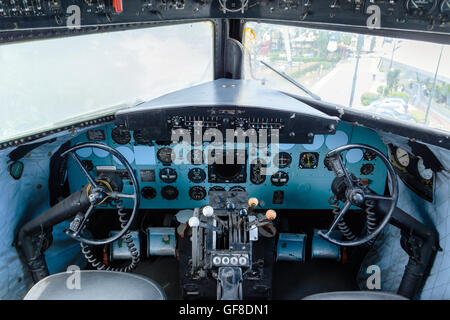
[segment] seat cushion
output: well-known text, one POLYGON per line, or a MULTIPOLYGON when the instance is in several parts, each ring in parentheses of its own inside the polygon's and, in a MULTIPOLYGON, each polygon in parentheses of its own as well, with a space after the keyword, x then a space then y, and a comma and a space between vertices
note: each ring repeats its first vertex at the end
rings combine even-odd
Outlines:
POLYGON ((154 281, 145 277, 128 273, 94 270, 81 270, 74 273, 64 272, 48 276, 37 283, 32 287, 24 298, 26 300, 165 300, 166 296, 162 288, 154 281))
POLYGON ((409 300, 402 296, 396 294, 384 292, 376 291, 337 291, 335 292, 329 292, 316 294, 305 297, 303 300, 409 300))

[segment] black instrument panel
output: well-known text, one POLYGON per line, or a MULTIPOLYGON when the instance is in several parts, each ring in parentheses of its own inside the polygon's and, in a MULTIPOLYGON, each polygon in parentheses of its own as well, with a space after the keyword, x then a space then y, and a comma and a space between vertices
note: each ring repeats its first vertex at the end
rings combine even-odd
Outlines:
MULTIPOLYGON (((116 114, 116 123, 119 127, 136 130, 150 127, 154 130, 146 130, 146 136, 142 139, 149 140, 178 141, 182 140, 181 135, 172 136, 177 129, 184 129, 190 133, 191 142, 198 138, 214 142, 214 130, 219 130, 223 139, 226 139, 227 130, 241 130, 246 133, 249 138, 256 138, 264 129, 267 134, 268 139, 273 139, 272 135, 278 134, 279 143, 312 143, 316 134, 335 134, 337 126, 337 119, 329 117, 325 118, 309 114, 305 114, 286 111, 270 110, 259 108, 231 107, 184 107, 169 109, 157 109, 150 111, 116 114)), ((203 161, 194 153, 191 158, 193 164, 203 161)), ((168 163, 168 155, 166 155, 168 163)))
MULTIPOLYGON (((38 0, 8 1, 2 0, 0 4, 0 31, 6 31, 8 36, 0 37, 1 42, 17 41, 26 38, 43 38, 61 35, 58 30, 43 33, 31 32, 31 28, 65 28, 64 35, 77 34, 84 32, 101 32, 107 30, 110 24, 123 29, 134 27, 132 23, 190 19, 212 19, 225 18, 282 20, 315 24, 363 27, 367 29, 389 29, 425 32, 450 33, 449 23, 450 5, 449 0, 376 0, 370 1, 352 0, 265 0, 253 3, 236 12, 226 12, 219 1, 175 0, 171 1, 161 0, 38 0), (82 26, 99 25, 97 29, 82 28, 82 26)), ((239 0, 229 0, 225 2, 228 8, 240 8, 243 2, 239 0)))

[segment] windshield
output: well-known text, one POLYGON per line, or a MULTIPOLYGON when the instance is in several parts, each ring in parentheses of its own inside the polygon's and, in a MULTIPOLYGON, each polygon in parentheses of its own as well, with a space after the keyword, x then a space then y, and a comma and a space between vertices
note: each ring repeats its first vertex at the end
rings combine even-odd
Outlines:
POLYGON ((83 115, 113 110, 145 101, 172 91, 213 80, 213 26, 209 21, 187 24, 183 24, 54 39, 0 45, 0 109, 2 113, 0 120, 0 141, 30 134, 35 131, 61 126, 68 122, 81 121, 83 115))
POLYGON ((350 33, 251 22, 246 24, 244 31, 245 58, 244 71, 244 78, 258 80, 263 84, 274 88, 299 95, 308 95, 272 70, 267 65, 287 75, 323 100, 341 105, 345 107, 354 108, 384 116, 395 120, 411 122, 449 131, 450 123, 450 45, 446 45, 376 36, 361 35, 350 33))

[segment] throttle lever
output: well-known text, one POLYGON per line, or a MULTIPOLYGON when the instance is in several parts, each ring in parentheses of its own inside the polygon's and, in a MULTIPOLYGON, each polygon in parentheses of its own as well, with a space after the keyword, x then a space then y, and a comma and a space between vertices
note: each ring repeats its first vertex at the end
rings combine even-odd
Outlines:
POLYGON ((275 219, 277 215, 275 210, 269 209, 268 211, 267 209, 265 216, 259 217, 254 220, 255 221, 250 222, 248 226, 248 231, 256 226, 261 226, 271 222, 275 219))
POLYGON ((188 221, 188 223, 191 228, 195 227, 199 227, 213 231, 221 234, 222 232, 223 231, 219 228, 202 222, 196 217, 191 217, 188 221))
POLYGON ((202 208, 202 214, 206 217, 211 217, 215 220, 220 224, 221 224, 224 229, 227 229, 227 227, 224 221, 217 216, 214 212, 214 210, 212 206, 207 205, 202 208))

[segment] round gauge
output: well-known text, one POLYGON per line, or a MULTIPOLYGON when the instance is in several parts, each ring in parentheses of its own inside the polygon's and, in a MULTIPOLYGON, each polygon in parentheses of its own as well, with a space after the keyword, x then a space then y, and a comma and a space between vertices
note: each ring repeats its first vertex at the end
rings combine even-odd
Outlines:
POLYGON ((438 0, 407 0, 406 3, 406 8, 408 12, 409 13, 415 15, 421 15, 425 13, 429 13, 430 12, 436 7, 438 0))
POLYGON ((189 156, 188 158, 190 162, 190 164, 198 165, 203 163, 203 153, 201 149, 194 149, 189 152, 189 156))
POLYGON ((373 173, 374 169, 374 165, 370 163, 366 163, 368 164, 363 164, 360 169, 360 173, 363 175, 368 175, 372 173, 373 173))
POLYGON ((263 183, 266 179, 266 175, 264 173, 263 175, 263 170, 266 166, 265 162, 261 159, 259 159, 256 161, 257 162, 250 165, 250 180, 253 184, 257 184, 258 185, 263 183))
POLYGON ((83 165, 86 169, 88 171, 92 171, 94 168, 93 162, 90 160, 83 160, 81 161, 83 165))
POLYGON ((214 186, 210 188, 208 192, 215 191, 225 191, 225 188, 224 188, 220 186, 214 186))
POLYGON ((170 183, 174 182, 177 178, 177 174, 175 170, 176 169, 168 168, 164 168, 159 171, 159 176, 161 180, 162 181, 166 183, 170 183))
POLYGON ((274 157, 274 161, 276 165, 280 168, 284 168, 290 165, 292 160, 292 158, 290 154, 286 152, 280 152, 274 157))
POLYGON ((189 195, 191 199, 199 201, 199 200, 203 200, 206 196, 206 189, 200 186, 194 186, 189 189, 189 195))
POLYGON ((366 150, 363 155, 363 158, 368 161, 371 161, 375 160, 376 156, 376 153, 370 150, 366 150))
POLYGON ((156 195, 156 191, 153 187, 147 186, 143 188, 142 187, 141 193, 142 197, 146 199, 153 199, 156 195))
POLYGON ((395 158, 398 163, 399 164, 404 167, 408 167, 410 163, 410 157, 407 151, 403 149, 399 148, 398 147, 395 151, 395 158))
POLYGON ((242 192, 246 191, 244 187, 240 186, 234 186, 230 188, 229 191, 235 191, 242 192))
POLYGON ((122 145, 129 143, 131 139, 131 135, 129 131, 127 130, 121 129, 116 127, 112 130, 111 135, 112 138, 115 143, 122 145))
POLYGON ((133 137, 136 144, 145 145, 150 145, 151 143, 150 135, 148 131, 149 130, 143 129, 141 130, 135 130, 133 133, 133 137))
POLYGON ((178 195, 178 189, 172 186, 166 186, 161 189, 161 194, 164 199, 170 200, 174 200, 178 195))
POLYGON ((271 183, 276 186, 281 186, 285 185, 288 181, 289 180, 289 176, 286 172, 280 171, 277 172, 271 176, 271 183))
POLYGON ((313 169, 317 168, 319 159, 319 154, 315 152, 305 152, 307 153, 303 153, 300 155, 299 164, 299 168, 306 169, 313 169))
POLYGON ((425 180, 431 180, 433 177, 433 172, 430 168, 426 168, 424 164, 424 162, 422 158, 418 157, 417 166, 417 170, 419 174, 420 177, 425 180))
POLYGON ((445 14, 443 15, 447 15, 450 14, 450 0, 443 0, 440 6, 440 13, 445 14))
POLYGON ((162 163, 166 165, 171 163, 172 162, 172 158, 173 150, 170 148, 165 147, 158 150, 157 155, 158 160, 162 162, 162 163))
POLYGON ((206 174, 204 170, 200 168, 191 168, 188 173, 188 177, 190 181, 196 183, 200 183, 204 181, 206 177, 206 174))

